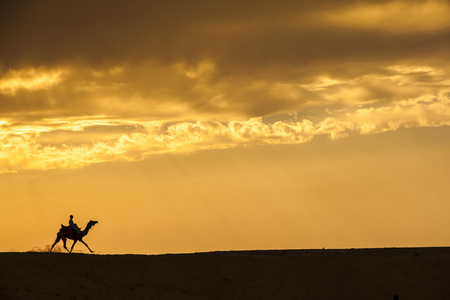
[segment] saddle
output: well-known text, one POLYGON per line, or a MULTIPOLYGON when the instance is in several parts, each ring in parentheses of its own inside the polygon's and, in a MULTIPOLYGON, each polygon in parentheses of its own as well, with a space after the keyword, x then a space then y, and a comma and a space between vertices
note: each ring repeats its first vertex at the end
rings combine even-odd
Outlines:
POLYGON ((69 225, 70 226, 66 226, 62 224, 61 225, 61 229, 65 231, 71 231, 76 232, 76 230, 72 227, 69 225))

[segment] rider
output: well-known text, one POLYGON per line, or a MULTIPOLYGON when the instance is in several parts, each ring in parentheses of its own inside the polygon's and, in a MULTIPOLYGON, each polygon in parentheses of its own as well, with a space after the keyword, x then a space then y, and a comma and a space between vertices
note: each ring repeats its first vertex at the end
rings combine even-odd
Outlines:
POLYGON ((81 229, 77 226, 77 224, 73 222, 73 215, 70 215, 69 226, 71 228, 76 232, 80 234, 81 233, 81 229))

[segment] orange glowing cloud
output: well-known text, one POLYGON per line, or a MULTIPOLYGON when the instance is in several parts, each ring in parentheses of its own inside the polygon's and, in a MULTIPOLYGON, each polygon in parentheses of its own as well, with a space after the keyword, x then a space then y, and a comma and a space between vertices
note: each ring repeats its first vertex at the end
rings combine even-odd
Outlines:
POLYGON ((179 123, 123 121, 106 119, 94 121, 73 122, 69 120, 53 120, 38 126, 25 127, 4 124, 0 142, 0 168, 3 172, 28 169, 78 168, 96 163, 119 160, 140 160, 150 156, 166 153, 182 153, 208 149, 221 149, 239 146, 263 144, 298 144, 308 142, 316 135, 327 135, 332 139, 344 138, 356 134, 370 134, 397 130, 397 128, 450 126, 450 92, 446 91, 436 96, 431 95, 395 102, 388 106, 376 108, 364 108, 341 111, 316 123, 308 120, 296 121, 280 121, 270 124, 265 123, 261 118, 223 123, 214 121, 183 122, 179 123), (90 135, 95 132, 94 138, 90 135))
POLYGON ((429 1, 391 1, 383 3, 359 4, 349 6, 337 11, 324 13, 325 20, 332 23, 345 26, 351 26, 368 29, 395 32, 423 32, 441 30, 447 29, 450 25, 450 20, 448 17, 450 14, 450 4, 446 1, 441 1, 431 0, 429 1))
POLYGON ((21 89, 35 91, 43 89, 47 89, 59 83, 63 80, 62 75, 64 74, 64 70, 55 69, 35 68, 26 68, 28 69, 12 70, 8 71, 0 80, 0 94, 4 94, 15 95, 16 92, 21 89))
POLYGON ((108 3, 110 14, 105 14, 101 1, 82 4, 75 2, 59 2, 49 6, 31 1, 26 11, 17 2, 5 8, 2 29, 2 60, 0 66, 0 167, 3 172, 24 169, 77 168, 92 164, 117 160, 139 160, 152 155, 234 147, 252 144, 292 144, 308 142, 316 135, 326 135, 335 139, 357 134, 367 134, 395 130, 401 127, 448 126, 448 91, 450 87, 449 49, 450 5, 444 1, 329 1, 317 2, 280 0, 269 5, 254 1, 242 3, 222 2, 212 6, 204 0, 191 4, 179 3, 177 9, 165 2, 143 1, 131 6, 118 2, 108 3), (61 43, 61 35, 67 36, 68 43, 61 43))

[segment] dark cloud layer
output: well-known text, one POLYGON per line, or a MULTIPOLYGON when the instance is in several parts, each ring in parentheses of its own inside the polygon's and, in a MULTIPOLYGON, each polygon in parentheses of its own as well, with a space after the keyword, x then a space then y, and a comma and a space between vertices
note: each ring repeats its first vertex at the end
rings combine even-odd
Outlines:
MULTIPOLYGON (((368 63, 422 59, 435 55, 450 57, 447 50, 450 45, 450 33, 448 29, 435 32, 392 33, 358 28, 351 28, 323 22, 319 15, 323 12, 330 12, 350 6, 356 1, 229 1, 223 2, 195 1, 29 1, 15 1, 2 8, 2 66, 7 69, 23 65, 51 65, 80 61, 95 66, 113 65, 127 63, 139 63, 144 60, 172 63, 181 61, 194 64, 206 57, 215 60, 224 72, 251 72, 255 69, 259 70, 285 66, 308 69, 312 65, 323 67, 354 63, 364 66, 368 63)), ((363 4, 377 3, 381 1, 364 1, 363 4)))
POLYGON ((107 115, 122 118, 139 118, 165 120, 207 118, 227 120, 266 116, 298 110, 308 105, 333 106, 391 101, 428 94, 437 94, 439 86, 448 87, 447 63, 450 59, 450 24, 445 17, 450 11, 450 5, 444 1, 359 1, 353 0, 331 1, 214 1, 12 1, 2 4, 0 23, 0 116, 26 119, 73 116, 107 115), (425 72, 394 70, 389 68, 396 66, 429 67, 425 72))

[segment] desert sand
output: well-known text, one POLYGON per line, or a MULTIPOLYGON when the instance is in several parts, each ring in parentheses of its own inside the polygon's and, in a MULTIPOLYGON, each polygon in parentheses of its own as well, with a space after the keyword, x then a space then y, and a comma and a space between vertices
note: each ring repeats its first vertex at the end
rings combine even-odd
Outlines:
POLYGON ((392 299, 407 300, 450 299, 450 248, 385 248, 381 249, 350 249, 233 251, 186 254, 146 255, 99 255, 56 253, 0 253, 0 299, 347 299, 392 299))

